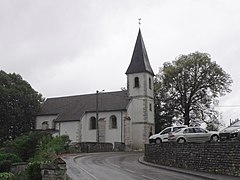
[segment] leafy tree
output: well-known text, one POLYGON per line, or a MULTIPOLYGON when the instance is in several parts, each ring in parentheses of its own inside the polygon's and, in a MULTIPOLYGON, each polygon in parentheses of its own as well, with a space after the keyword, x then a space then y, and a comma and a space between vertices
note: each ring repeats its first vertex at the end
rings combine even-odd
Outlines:
POLYGON ((186 125, 190 125, 190 123, 213 122, 212 119, 216 119, 218 113, 213 107, 218 103, 217 98, 231 92, 230 87, 232 80, 229 74, 226 73, 215 61, 211 61, 210 55, 205 53, 196 52, 188 55, 181 55, 174 61, 172 63, 168 62, 164 63, 163 67, 156 76, 154 84, 155 86, 155 96, 156 122, 164 120, 165 121, 170 121, 181 123, 186 125))
POLYGON ((34 128, 34 120, 35 116, 40 109, 40 105, 43 100, 42 95, 37 92, 33 89, 29 83, 22 79, 20 75, 13 73, 8 74, 3 71, 0 71, 0 143, 6 140, 11 140, 24 133, 29 131, 34 128))
POLYGON ((164 88, 161 83, 161 81, 159 81, 161 77, 157 76, 154 81, 154 92, 155 117, 155 132, 157 133, 164 129, 165 128, 172 125, 174 117, 174 112, 172 106, 171 99, 169 99, 167 91, 167 89, 164 89, 164 88))

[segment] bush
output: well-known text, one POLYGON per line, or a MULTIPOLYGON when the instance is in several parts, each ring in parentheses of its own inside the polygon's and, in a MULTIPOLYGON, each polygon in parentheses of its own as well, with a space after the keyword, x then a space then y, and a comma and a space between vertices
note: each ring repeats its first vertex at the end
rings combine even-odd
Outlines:
POLYGON ((56 156, 57 155, 62 153, 66 151, 64 147, 64 146, 69 140, 68 136, 63 136, 52 138, 54 137, 47 136, 43 136, 41 140, 39 145, 37 149, 37 151, 34 157, 30 159, 31 162, 38 161, 44 162, 53 160, 56 156))
POLYGON ((18 155, 23 161, 27 161, 30 158, 34 156, 35 152, 40 140, 43 136, 46 136, 46 133, 38 132, 31 132, 27 134, 17 138, 15 140, 6 143, 4 148, 3 148, 5 152, 9 152, 18 155))
POLYGON ((22 161, 21 158, 14 154, 10 153, 0 153, 0 162, 6 160, 12 161, 10 162, 12 163, 21 162, 22 161))
POLYGON ((26 171, 22 171, 24 172, 21 172, 17 174, 15 174, 13 180, 29 180, 28 175, 26 171))
POLYGON ((3 172, 5 173, 0 173, 0 179, 3 180, 13 180, 14 176, 12 173, 11 173, 3 172))
POLYGON ((29 163, 28 167, 27 168, 27 172, 29 179, 34 180, 41 180, 42 178, 40 164, 41 166, 41 162, 32 162, 34 163, 29 163))
POLYGON ((7 160, 2 160, 4 161, 0 161, 0 173, 6 172, 10 172, 11 168, 11 161, 7 160))
POLYGON ((11 169, 11 164, 16 162, 20 162, 22 161, 17 155, 9 153, 0 153, 0 172, 9 172, 11 169))

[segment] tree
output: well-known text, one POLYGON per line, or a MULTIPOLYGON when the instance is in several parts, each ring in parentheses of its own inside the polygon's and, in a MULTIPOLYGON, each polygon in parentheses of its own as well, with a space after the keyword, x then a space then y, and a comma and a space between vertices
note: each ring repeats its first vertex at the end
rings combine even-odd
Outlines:
POLYGON ((211 120, 217 117, 218 112, 213 107, 218 103, 217 98, 231 92, 230 87, 232 80, 229 74, 226 73, 215 61, 211 61, 210 55, 205 53, 196 52, 188 55, 181 55, 174 60, 172 63, 168 62, 164 63, 163 68, 160 68, 159 73, 156 75, 154 83, 155 89, 155 97, 156 119, 157 123, 161 118, 166 119, 167 115, 173 122, 177 122, 189 125, 190 123, 215 122, 211 120))
POLYGON ((0 142, 7 140, 11 140, 34 128, 34 122, 35 116, 40 109, 40 105, 43 100, 42 95, 37 92, 31 87, 29 83, 22 79, 20 75, 13 73, 6 74, 4 71, 0 71, 0 142))

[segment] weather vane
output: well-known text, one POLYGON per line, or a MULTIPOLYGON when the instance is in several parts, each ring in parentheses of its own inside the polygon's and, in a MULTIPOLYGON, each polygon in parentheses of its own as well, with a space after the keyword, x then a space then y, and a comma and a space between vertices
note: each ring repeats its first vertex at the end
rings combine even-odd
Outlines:
POLYGON ((139 28, 141 25, 141 18, 138 19, 139 23, 139 28))

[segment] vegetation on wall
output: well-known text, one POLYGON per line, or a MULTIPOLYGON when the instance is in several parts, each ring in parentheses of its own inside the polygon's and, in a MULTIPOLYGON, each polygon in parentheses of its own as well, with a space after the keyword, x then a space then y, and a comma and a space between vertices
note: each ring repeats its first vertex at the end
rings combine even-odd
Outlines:
POLYGON ((11 179, 21 179, 21 178, 17 176, 10 173, 10 168, 12 163, 19 162, 23 160, 29 162, 26 172, 22 172, 21 176, 23 179, 40 180, 41 178, 41 172, 40 165, 44 163, 48 163, 52 161, 58 155, 62 153, 66 152, 65 145, 69 140, 68 136, 53 137, 49 134, 41 132, 31 132, 19 137, 12 141, 5 142, 3 146, 0 150, 0 177, 4 177, 6 179, 11 177, 11 179))

